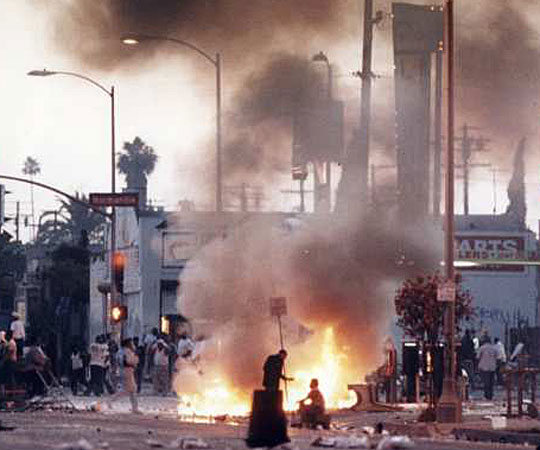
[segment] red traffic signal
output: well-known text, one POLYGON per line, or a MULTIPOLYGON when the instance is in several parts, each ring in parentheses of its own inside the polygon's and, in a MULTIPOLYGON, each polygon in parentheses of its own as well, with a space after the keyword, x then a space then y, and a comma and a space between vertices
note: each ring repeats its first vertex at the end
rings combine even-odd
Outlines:
POLYGON ((115 284, 116 291, 123 294, 124 288, 124 271, 126 263, 126 257, 124 253, 120 252, 115 252, 113 255, 113 280, 115 284))
POLYGON ((119 323, 123 321, 127 320, 128 312, 127 306, 123 305, 114 305, 111 309, 111 321, 114 323, 119 323))

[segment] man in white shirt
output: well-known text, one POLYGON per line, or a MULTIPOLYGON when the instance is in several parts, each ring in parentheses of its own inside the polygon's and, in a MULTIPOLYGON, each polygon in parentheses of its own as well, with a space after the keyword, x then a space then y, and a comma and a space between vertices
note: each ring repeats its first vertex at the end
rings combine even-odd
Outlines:
POLYGON ((109 356, 108 347, 104 342, 104 337, 100 335, 96 337, 96 341, 89 346, 90 362, 90 384, 88 393, 92 392, 98 397, 102 395, 104 391, 104 383, 105 369, 107 364, 107 360, 109 356))
POLYGON ((13 321, 11 322, 10 329, 13 333, 13 339, 15 340, 17 347, 17 355, 20 360, 23 354, 23 350, 25 337, 25 327, 22 321, 18 312, 13 312, 12 315, 13 321))
POLYGON ((478 366, 484 387, 484 395, 486 400, 493 400, 493 389, 495 373, 497 365, 497 349, 491 342, 491 338, 486 337, 482 345, 478 351, 478 366))

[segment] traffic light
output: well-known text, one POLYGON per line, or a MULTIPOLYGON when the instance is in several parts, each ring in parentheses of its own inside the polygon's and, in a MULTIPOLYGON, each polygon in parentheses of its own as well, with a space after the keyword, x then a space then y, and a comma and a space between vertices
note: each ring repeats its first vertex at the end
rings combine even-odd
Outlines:
POLYGON ((123 305, 114 305, 111 309, 111 321, 114 323, 119 323, 123 321, 127 320, 128 312, 127 306, 123 305))
POLYGON ((125 255, 121 252, 115 252, 113 255, 113 279, 115 286, 117 292, 123 294, 124 290, 124 272, 126 261, 125 255))

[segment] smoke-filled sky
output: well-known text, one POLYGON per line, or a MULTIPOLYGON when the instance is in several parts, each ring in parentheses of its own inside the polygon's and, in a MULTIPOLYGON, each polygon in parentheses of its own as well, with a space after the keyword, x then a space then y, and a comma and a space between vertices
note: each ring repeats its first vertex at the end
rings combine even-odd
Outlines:
MULTIPOLYGON (((34 156, 41 164, 40 180, 70 192, 108 191, 110 184, 110 134, 108 98, 94 87, 76 79, 58 76, 38 79, 24 75, 31 69, 67 70, 82 73, 117 89, 117 147, 138 135, 155 149, 160 158, 149 185, 150 198, 171 208, 182 198, 194 199, 202 208, 212 208, 213 184, 202 185, 200 179, 211 180, 214 166, 215 81, 213 66, 189 49, 170 44, 127 49, 119 43, 119 37, 129 31, 178 37, 198 45, 212 55, 221 51, 223 61, 224 129, 228 184, 248 183, 265 187, 267 209, 292 209, 296 202, 279 190, 296 188, 289 175, 290 145, 288 106, 304 87, 301 76, 321 69, 308 62, 311 56, 323 49, 334 67, 334 94, 345 102, 347 136, 351 135, 359 113, 359 79, 350 75, 360 67, 362 1, 350 0, 159 0, 54 0, 4 0, 0 5, 0 35, 4 44, 0 49, 0 92, 2 108, 0 173, 20 175, 25 156, 34 156)), ((528 222, 536 229, 539 149, 538 130, 540 83, 540 5, 532 0, 500 0, 468 2, 457 0, 457 126, 466 122, 489 140, 489 153, 476 155, 473 162, 492 163, 497 172, 497 211, 502 211, 506 204, 506 182, 510 176, 512 155, 521 137, 528 137, 526 162, 529 209, 528 222)), ((390 17, 386 15, 374 32, 374 72, 381 76, 375 80, 373 118, 373 160, 378 163, 393 163, 393 70, 390 17)), ((492 173, 485 167, 472 171, 471 212, 488 213, 493 209, 492 173)), ((14 213, 16 199, 21 201, 22 214, 30 214, 29 188, 9 183, 8 215, 14 213)), ((37 211, 59 206, 51 194, 36 190, 37 211)), ((375 0, 375 8, 390 12, 390 1, 375 0)))

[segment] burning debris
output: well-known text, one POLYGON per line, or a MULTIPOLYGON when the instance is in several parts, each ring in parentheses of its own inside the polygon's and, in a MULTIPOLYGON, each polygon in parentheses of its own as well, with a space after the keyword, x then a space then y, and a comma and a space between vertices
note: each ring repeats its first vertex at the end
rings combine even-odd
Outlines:
POLYGON ((251 391, 261 385, 263 357, 279 349, 279 335, 276 322, 269 314, 268 299, 279 293, 289 300, 289 315, 283 319, 283 333, 285 345, 290 352, 285 372, 296 380, 287 385, 286 410, 296 410, 298 401, 305 397, 311 378, 318 378, 328 408, 341 408, 354 404, 353 393, 347 390, 348 383, 360 381, 369 372, 378 366, 382 358, 382 342, 393 313, 391 298, 395 282, 412 270, 416 271, 432 260, 422 251, 409 256, 414 265, 397 265, 396 251, 399 247, 399 239, 391 229, 391 222, 382 217, 353 224, 343 223, 336 218, 304 223, 293 230, 282 227, 284 216, 261 216, 228 231, 226 238, 211 242, 189 263, 182 275, 183 291, 179 307, 193 322, 195 332, 209 336, 201 353, 202 377, 191 367, 180 368, 174 383, 181 398, 180 412, 189 416, 202 411, 212 416, 224 414, 246 414, 249 410, 251 391))

